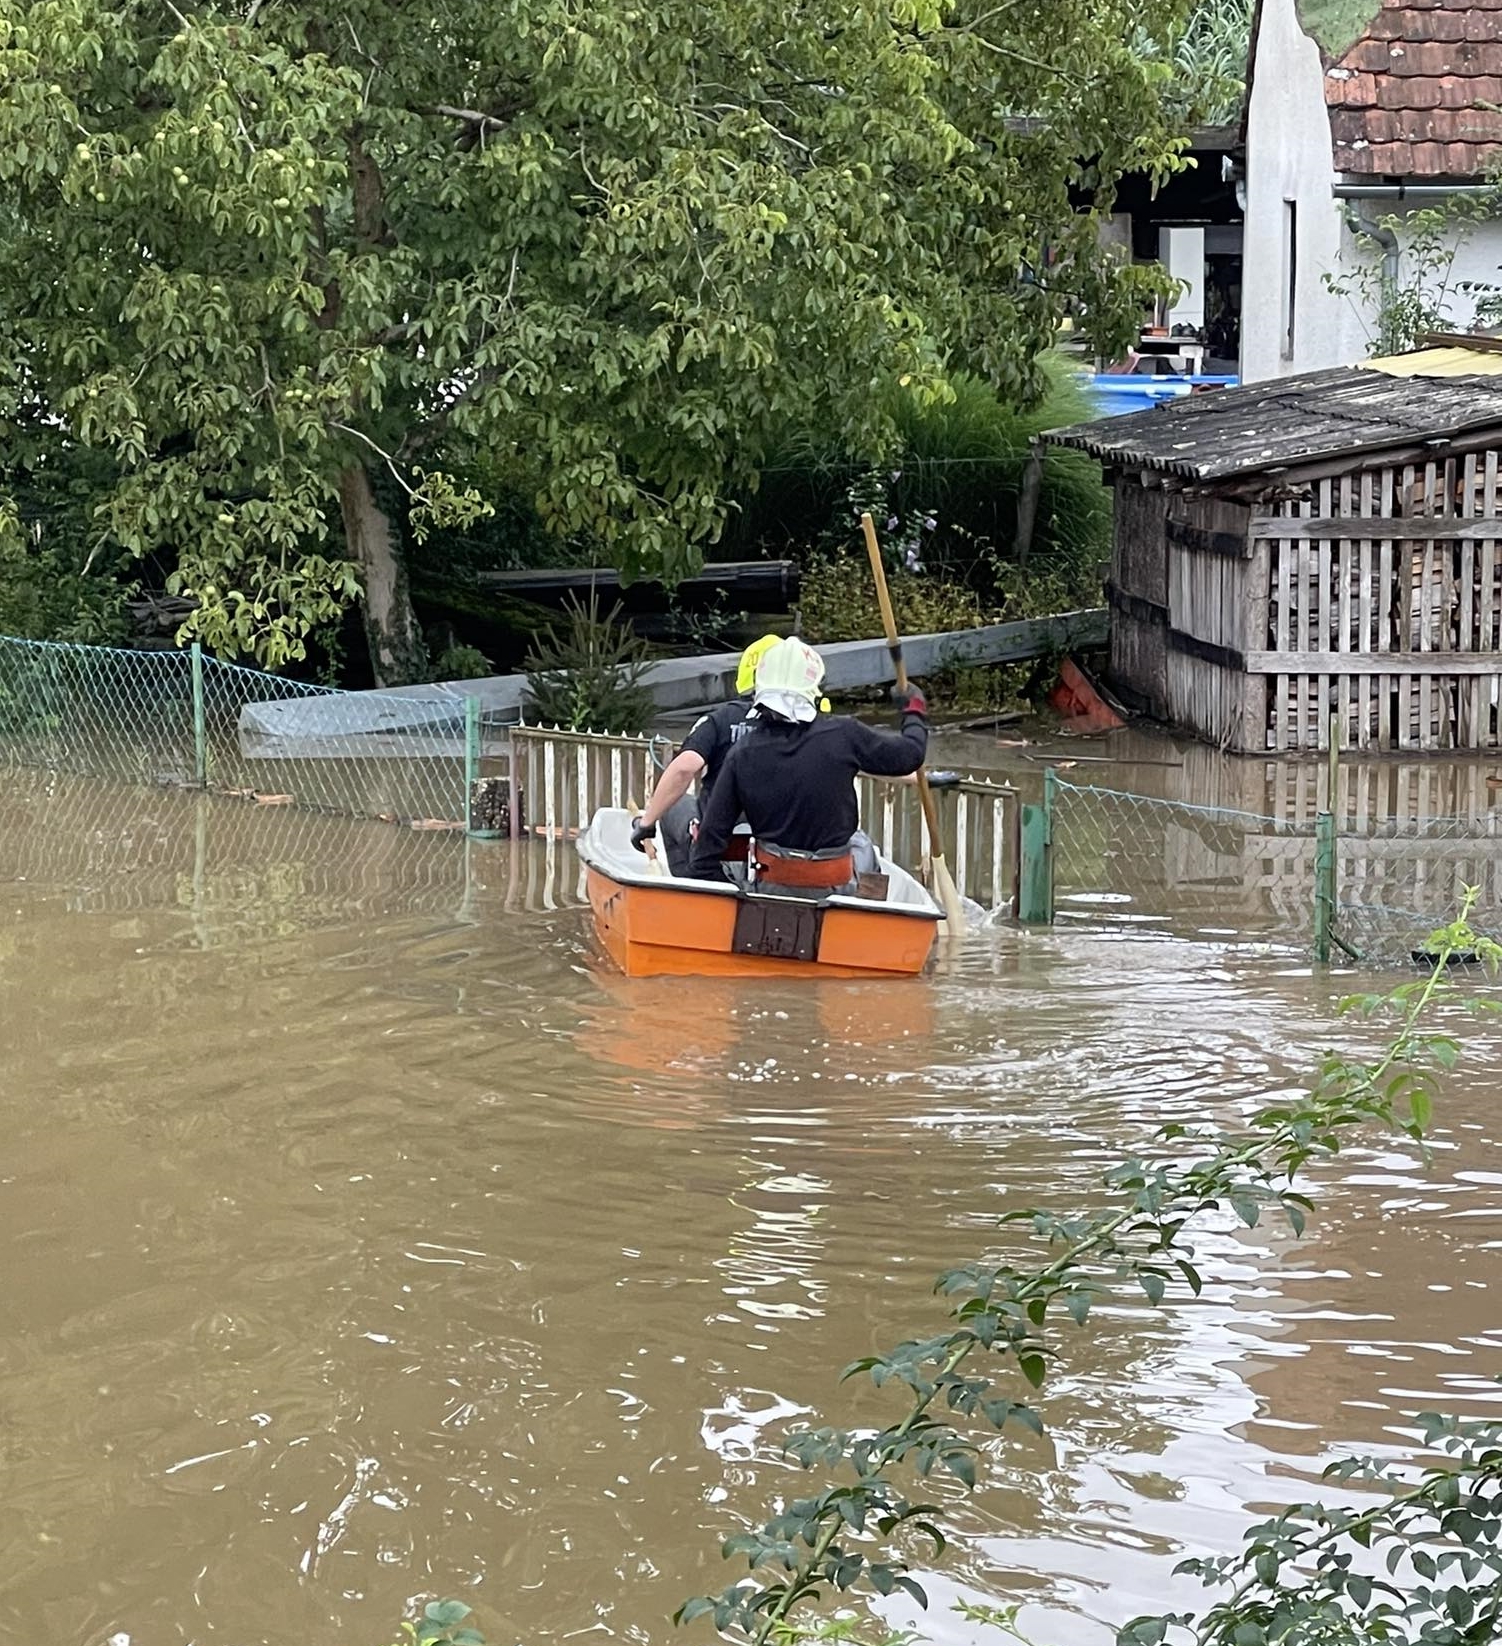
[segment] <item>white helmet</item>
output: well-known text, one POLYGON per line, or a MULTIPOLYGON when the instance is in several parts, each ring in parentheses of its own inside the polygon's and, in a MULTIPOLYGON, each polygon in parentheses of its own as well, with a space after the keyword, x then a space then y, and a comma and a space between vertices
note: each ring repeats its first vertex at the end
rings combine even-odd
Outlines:
POLYGON ((817 652, 796 637, 788 637, 769 648, 757 664, 755 680, 755 705, 789 720, 800 722, 812 721, 817 713, 825 668, 823 660, 817 652))

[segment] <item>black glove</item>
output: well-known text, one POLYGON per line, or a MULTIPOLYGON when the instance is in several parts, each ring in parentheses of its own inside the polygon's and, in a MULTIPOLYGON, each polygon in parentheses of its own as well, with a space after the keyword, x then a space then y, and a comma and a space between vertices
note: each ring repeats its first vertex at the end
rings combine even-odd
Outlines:
POLYGON ((657 830, 655 823, 649 824, 644 822, 640 815, 632 820, 631 831, 631 844, 636 850, 645 853, 644 841, 656 838, 657 830))
POLYGON ((930 771, 927 775, 928 784, 931 790, 947 790, 956 788, 964 781, 958 772, 950 771, 930 771))
POLYGON ((927 709, 926 699, 923 693, 917 686, 910 683, 905 686, 894 686, 890 695, 900 715, 914 714, 925 717, 927 709))

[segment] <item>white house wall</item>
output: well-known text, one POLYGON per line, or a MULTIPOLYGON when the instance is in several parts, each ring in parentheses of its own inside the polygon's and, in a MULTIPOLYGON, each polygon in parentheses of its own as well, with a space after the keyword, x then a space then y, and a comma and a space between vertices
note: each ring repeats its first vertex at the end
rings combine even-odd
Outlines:
POLYGON ((1335 181, 1330 130, 1324 95, 1324 70, 1318 46, 1300 28, 1293 0, 1265 0, 1258 38, 1247 133, 1245 246, 1244 250, 1241 376, 1248 382, 1354 362, 1366 355, 1367 326, 1348 301, 1333 297, 1323 285, 1326 273, 1339 272, 1341 252, 1349 242, 1332 189, 1335 181), (1288 202, 1297 206, 1296 264, 1292 295, 1295 306, 1292 354, 1287 350, 1288 202))
MULTIPOLYGON (((1324 69, 1318 46, 1300 27, 1294 0, 1265 0, 1258 38, 1247 130, 1241 376, 1247 382, 1354 363, 1370 355, 1376 327, 1375 310, 1355 297, 1337 297, 1326 288, 1325 276, 1346 277, 1368 254, 1360 250, 1346 223, 1357 203, 1336 201, 1332 142, 1324 92, 1324 69), (1288 353, 1288 204, 1297 205, 1297 245, 1293 286, 1294 320, 1292 353, 1288 353)), ((1502 284, 1502 221, 1491 221, 1470 232, 1457 253, 1452 280, 1502 284)), ((1473 303, 1458 293, 1451 306, 1450 321, 1459 328, 1471 322, 1473 303)), ((1371 201, 1361 207, 1372 218, 1393 214, 1393 202, 1371 201)))

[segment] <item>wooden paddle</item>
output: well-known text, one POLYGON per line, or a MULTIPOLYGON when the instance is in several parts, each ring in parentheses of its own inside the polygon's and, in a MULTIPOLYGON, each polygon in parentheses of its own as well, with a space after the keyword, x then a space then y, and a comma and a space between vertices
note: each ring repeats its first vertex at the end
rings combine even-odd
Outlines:
MULTIPOLYGON (((925 771, 921 765, 915 775, 919 798, 925 822, 933 881, 951 933, 958 935, 966 929, 962 903, 945 859, 936 805, 925 771)), ((908 679, 873 519, 868 511, 861 515, 861 524, 874 579, 888 646, 891 655, 899 689, 906 689, 908 679)))
MULTIPOLYGON (((659 855, 658 839, 649 838, 644 843, 644 854, 648 861, 652 873, 661 878, 671 878, 671 871, 665 860, 665 853, 659 855)), ((640 815, 641 808, 637 806, 633 797, 627 797, 627 810, 634 817, 640 815)))

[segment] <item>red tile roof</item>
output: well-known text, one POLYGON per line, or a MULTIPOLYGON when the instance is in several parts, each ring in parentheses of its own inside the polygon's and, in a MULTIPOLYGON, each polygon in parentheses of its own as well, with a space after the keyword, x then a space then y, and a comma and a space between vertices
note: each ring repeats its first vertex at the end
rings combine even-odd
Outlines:
POLYGON ((1337 170, 1365 176, 1470 178, 1480 176, 1502 156, 1502 0, 1384 0, 1363 35, 1338 59, 1327 66, 1325 84, 1337 170))

